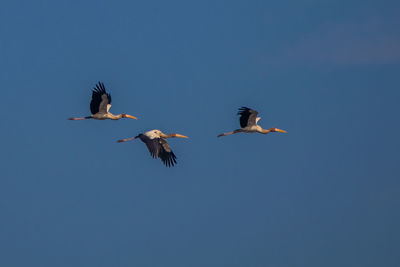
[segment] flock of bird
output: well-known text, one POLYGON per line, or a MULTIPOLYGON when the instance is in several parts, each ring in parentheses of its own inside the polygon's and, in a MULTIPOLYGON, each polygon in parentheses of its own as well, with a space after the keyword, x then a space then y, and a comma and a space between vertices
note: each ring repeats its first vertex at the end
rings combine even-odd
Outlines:
MULTIPOLYGON (((118 140, 119 143, 134 140, 138 138, 145 143, 150 153, 153 158, 160 158, 163 163, 168 167, 174 166, 176 163, 176 157, 168 144, 166 139, 172 137, 189 138, 183 135, 174 133, 169 134, 165 134, 161 131, 156 129, 142 133, 141 133, 135 137, 118 140)), ((97 83, 92 92, 92 99, 90 103, 90 110, 92 115, 84 117, 74 118, 69 118, 69 120, 82 120, 87 119, 106 120, 104 119, 118 120, 124 118, 138 119, 132 115, 124 114, 115 115, 108 111, 111 109, 111 95, 107 93, 104 85, 101 81, 97 83)), ((256 132, 264 134, 272 132, 280 132, 285 133, 287 131, 276 128, 264 129, 256 123, 262 118, 257 116, 258 112, 252 109, 245 107, 241 107, 236 115, 240 115, 240 128, 230 132, 220 134, 216 137, 220 137, 243 132, 248 133, 254 133, 256 132)))

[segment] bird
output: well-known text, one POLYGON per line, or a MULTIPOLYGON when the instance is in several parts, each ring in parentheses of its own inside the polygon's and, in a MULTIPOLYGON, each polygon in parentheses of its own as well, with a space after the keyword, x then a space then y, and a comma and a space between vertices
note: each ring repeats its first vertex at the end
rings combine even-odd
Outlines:
POLYGON ((92 99, 90 103, 90 110, 92 115, 91 116, 76 118, 69 118, 69 120, 80 120, 87 119, 106 120, 104 119, 118 120, 122 118, 126 118, 137 119, 136 117, 126 114, 121 114, 115 115, 109 112, 111 105, 111 95, 106 92, 104 84, 99 81, 93 89, 92 94, 92 99))
POLYGON ((241 129, 238 129, 231 132, 219 134, 217 137, 220 137, 229 135, 243 132, 248 133, 252 133, 259 132, 257 133, 267 134, 271 132, 277 132, 288 133, 284 130, 283 130, 276 128, 264 129, 256 123, 261 119, 261 117, 257 117, 258 113, 256 110, 251 109, 247 107, 241 107, 236 115, 240 115, 240 123, 241 129))
POLYGON ((175 155, 168 144, 166 138, 174 137, 187 138, 189 137, 179 134, 174 133, 168 134, 164 134, 161 130, 153 129, 155 130, 148 131, 144 133, 141 133, 135 137, 124 139, 116 141, 119 143, 134 140, 138 138, 145 143, 150 153, 153 158, 160 158, 163 163, 168 167, 172 167, 177 163, 175 155))

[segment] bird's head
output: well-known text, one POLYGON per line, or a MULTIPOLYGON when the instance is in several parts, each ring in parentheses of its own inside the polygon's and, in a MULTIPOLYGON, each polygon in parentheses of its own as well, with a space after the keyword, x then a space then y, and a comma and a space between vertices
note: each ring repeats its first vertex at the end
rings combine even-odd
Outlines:
POLYGON ((164 138, 166 137, 166 133, 165 135, 162 131, 158 130, 153 130, 153 132, 154 134, 164 138))

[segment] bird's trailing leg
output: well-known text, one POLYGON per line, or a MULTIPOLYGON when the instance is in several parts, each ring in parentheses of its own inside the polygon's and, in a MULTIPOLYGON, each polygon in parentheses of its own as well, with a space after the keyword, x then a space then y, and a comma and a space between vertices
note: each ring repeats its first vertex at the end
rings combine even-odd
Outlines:
POLYGON ((236 130, 235 130, 231 132, 219 134, 217 137, 222 137, 223 136, 239 133, 244 131, 242 129, 238 129, 236 130))
POLYGON ((133 137, 131 138, 123 139, 116 141, 119 143, 133 140, 137 138, 138 137, 133 137))
POLYGON ((92 117, 90 116, 86 117, 76 118, 68 118, 68 120, 81 120, 88 119, 92 119, 92 117))

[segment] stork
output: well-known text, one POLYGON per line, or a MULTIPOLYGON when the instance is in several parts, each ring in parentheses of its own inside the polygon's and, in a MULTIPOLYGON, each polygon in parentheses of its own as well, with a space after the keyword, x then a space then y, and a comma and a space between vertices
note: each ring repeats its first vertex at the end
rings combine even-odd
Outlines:
POLYGON ((261 119, 261 117, 257 117, 258 113, 257 111, 246 107, 241 107, 236 115, 240 115, 240 123, 241 129, 238 129, 231 132, 219 134, 217 137, 220 137, 229 135, 243 132, 248 133, 252 133, 259 132, 257 133, 267 134, 271 132, 279 132, 286 133, 286 131, 281 129, 275 128, 264 129, 256 123, 261 119))
POLYGON ((90 103, 90 109, 92 114, 91 116, 76 118, 69 118, 69 120, 80 120, 87 119, 106 120, 104 119, 118 120, 122 118, 126 118, 137 119, 136 117, 126 114, 121 114, 115 115, 109 112, 111 105, 111 95, 106 92, 104 84, 99 81, 93 89, 92 94, 92 99, 90 103))
POLYGON ((160 158, 163 163, 168 167, 174 166, 177 162, 176 161, 176 157, 168 144, 166 139, 172 137, 189 138, 183 135, 174 133, 166 135, 161 131, 156 129, 154 130, 148 131, 144 133, 141 133, 135 137, 124 139, 118 140, 119 143, 134 140, 138 138, 145 143, 150 153, 153 158, 160 158))

